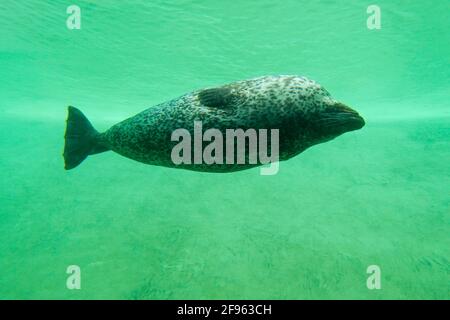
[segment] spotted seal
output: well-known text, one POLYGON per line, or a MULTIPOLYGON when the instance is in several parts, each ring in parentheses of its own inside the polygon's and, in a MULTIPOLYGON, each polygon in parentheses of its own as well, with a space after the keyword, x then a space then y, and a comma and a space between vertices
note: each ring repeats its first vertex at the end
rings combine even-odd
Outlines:
POLYGON ((147 164, 209 172, 232 172, 257 166, 262 163, 252 164, 176 164, 172 161, 171 152, 176 142, 172 141, 171 136, 175 129, 184 128, 193 134, 195 121, 201 121, 204 130, 214 128, 223 132, 227 129, 279 129, 279 160, 286 160, 299 154, 309 147, 332 139, 346 132, 361 129, 364 125, 364 120, 356 111, 337 101, 320 85, 314 81, 302 76, 282 75, 278 76, 265 76, 236 82, 217 87, 194 91, 177 98, 150 108, 113 126, 104 133, 97 132, 79 109, 68 106, 68 115, 66 127, 64 153, 65 169, 75 168, 89 155, 111 150, 124 156, 147 164))

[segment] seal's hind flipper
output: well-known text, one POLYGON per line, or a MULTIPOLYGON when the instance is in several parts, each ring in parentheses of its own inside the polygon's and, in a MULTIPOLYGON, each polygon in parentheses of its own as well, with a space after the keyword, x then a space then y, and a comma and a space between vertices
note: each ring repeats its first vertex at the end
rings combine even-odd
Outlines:
POLYGON ((70 106, 68 108, 68 115, 66 127, 64 153, 63 153, 65 164, 65 169, 68 170, 74 168, 80 164, 88 155, 106 151, 109 149, 99 144, 99 138, 100 134, 95 130, 89 121, 80 110, 74 107, 70 106))
POLYGON ((232 96, 231 89, 223 87, 220 88, 216 88, 206 89, 199 92, 198 95, 200 102, 204 105, 209 107, 224 108, 228 108, 232 101, 232 96))

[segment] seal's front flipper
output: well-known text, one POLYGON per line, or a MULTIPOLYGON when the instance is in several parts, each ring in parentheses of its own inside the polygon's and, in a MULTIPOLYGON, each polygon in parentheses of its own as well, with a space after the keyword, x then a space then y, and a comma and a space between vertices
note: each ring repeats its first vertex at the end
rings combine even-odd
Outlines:
POLYGON ((68 115, 66 127, 64 153, 63 153, 65 164, 65 169, 68 170, 76 167, 89 155, 107 151, 108 149, 100 144, 99 134, 93 127, 89 121, 80 110, 74 107, 70 106, 68 108, 68 115))
POLYGON ((214 88, 202 90, 198 94, 199 99, 202 104, 209 107, 224 108, 229 107, 232 102, 232 96, 231 89, 223 87, 219 88, 214 88))

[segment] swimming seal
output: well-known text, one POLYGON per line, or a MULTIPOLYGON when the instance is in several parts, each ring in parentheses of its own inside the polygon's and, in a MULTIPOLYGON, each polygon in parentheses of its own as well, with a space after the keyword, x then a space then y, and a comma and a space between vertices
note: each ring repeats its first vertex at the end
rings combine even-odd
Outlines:
POLYGON ((175 164, 171 157, 171 152, 176 143, 171 138, 173 131, 182 128, 194 134, 194 121, 201 121, 203 130, 216 129, 224 133, 228 129, 279 129, 279 160, 286 160, 297 155, 313 145, 331 140, 344 133, 362 128, 365 124, 364 120, 356 111, 337 101, 319 84, 305 77, 286 75, 266 76, 227 84, 220 87, 198 90, 148 109, 113 126, 104 133, 97 132, 79 109, 68 106, 68 115, 66 127, 64 153, 65 169, 69 170, 79 165, 87 156, 111 150, 124 156, 146 164, 208 172, 231 172, 251 168, 262 164, 229 164, 225 163, 175 164))

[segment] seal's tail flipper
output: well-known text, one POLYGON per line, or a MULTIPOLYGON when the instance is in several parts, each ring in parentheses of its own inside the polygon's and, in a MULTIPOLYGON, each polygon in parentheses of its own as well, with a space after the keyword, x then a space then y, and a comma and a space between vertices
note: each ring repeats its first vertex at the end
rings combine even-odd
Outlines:
POLYGON ((99 138, 100 134, 95 130, 89 121, 80 110, 74 107, 70 106, 68 108, 68 114, 66 126, 64 151, 63 153, 65 165, 65 169, 68 170, 76 167, 89 155, 106 151, 109 149, 99 144, 99 138))

